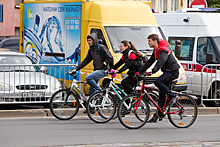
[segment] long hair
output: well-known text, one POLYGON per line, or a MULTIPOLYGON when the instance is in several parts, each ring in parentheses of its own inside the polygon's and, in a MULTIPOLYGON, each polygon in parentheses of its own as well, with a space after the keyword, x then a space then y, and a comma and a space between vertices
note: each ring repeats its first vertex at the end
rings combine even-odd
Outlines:
POLYGON ((136 48, 134 44, 126 40, 124 40, 120 42, 125 46, 127 46, 132 50, 134 50, 137 54, 139 56, 144 57, 144 55, 136 48))

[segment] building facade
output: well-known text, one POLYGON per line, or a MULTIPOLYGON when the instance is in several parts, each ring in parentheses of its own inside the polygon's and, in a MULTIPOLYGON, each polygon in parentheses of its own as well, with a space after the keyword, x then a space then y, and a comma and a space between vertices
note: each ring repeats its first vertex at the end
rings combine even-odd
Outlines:
POLYGON ((19 36, 20 18, 20 11, 19 7, 22 0, 0 0, 0 5, 1 3, 3 7, 3 11, 1 13, 3 19, 1 23, 0 21, 0 35, 1 39, 3 37, 15 36, 19 36))
POLYGON ((148 0, 152 2, 152 10, 153 8, 156 13, 175 11, 181 9, 188 8, 190 4, 193 0, 148 0))
MULTIPOLYGON (((0 0, 0 4, 4 5, 3 6, 3 10, 1 14, 3 16, 3 20, 4 21, 0 22, 0 37, 19 36, 20 18, 20 3, 24 2, 22 1, 24 0, 0 0)), ((157 13, 173 11, 189 7, 189 3, 190 4, 192 0, 147 0, 152 2, 152 9, 157 13)), ((147 1, 145 0, 136 0, 139 1, 147 1)))

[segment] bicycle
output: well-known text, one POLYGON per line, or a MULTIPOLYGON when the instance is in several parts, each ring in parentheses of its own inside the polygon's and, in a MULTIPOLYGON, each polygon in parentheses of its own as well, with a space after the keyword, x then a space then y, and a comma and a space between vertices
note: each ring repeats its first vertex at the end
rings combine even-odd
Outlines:
MULTIPOLYGON (((110 80, 109 85, 102 91, 97 92, 90 96, 87 102, 86 107, 87 113, 90 119, 95 122, 98 123, 105 123, 109 121, 118 117, 116 113, 116 110, 120 102, 123 98, 124 97, 128 95, 119 87, 113 81, 114 78, 109 78, 110 80), (112 103, 109 102, 109 98, 112 102, 112 103), (113 101, 114 99, 114 103, 113 101)), ((151 94, 150 92, 151 97, 153 97, 155 101, 158 101, 158 95, 152 92, 151 94)))
POLYGON ((70 87, 65 89, 63 88, 55 92, 52 96, 49 103, 50 110, 53 116, 60 120, 68 120, 73 118, 78 112, 80 106, 81 104, 82 108, 86 108, 85 107, 83 104, 85 100, 86 102, 88 98, 86 97, 77 84, 78 83, 88 84, 85 82, 78 81, 76 80, 77 76, 76 77, 75 72, 66 72, 71 76, 73 76, 73 80, 71 85, 70 87), (75 87, 77 90, 77 91, 74 89, 75 87))
MULTIPOLYGON (((157 114, 159 118, 160 119, 164 118, 167 114, 169 120, 172 125, 178 128, 187 128, 192 125, 195 121, 197 117, 198 110, 197 105, 195 101, 191 96, 184 94, 180 92, 174 92, 179 96, 179 100, 178 100, 173 104, 168 106, 168 102, 169 96, 167 95, 163 108, 161 109, 158 105, 149 94, 148 91, 150 90, 161 91, 153 84, 149 85, 145 85, 144 82, 143 82, 140 94, 132 94, 125 97, 123 99, 119 104, 117 114, 118 114, 118 118, 121 124, 125 127, 129 129, 137 129, 142 127, 147 123, 150 113, 149 103, 151 103, 155 106, 157 110, 157 114)), ((145 76, 141 75, 140 77, 143 81, 145 80, 145 76)))

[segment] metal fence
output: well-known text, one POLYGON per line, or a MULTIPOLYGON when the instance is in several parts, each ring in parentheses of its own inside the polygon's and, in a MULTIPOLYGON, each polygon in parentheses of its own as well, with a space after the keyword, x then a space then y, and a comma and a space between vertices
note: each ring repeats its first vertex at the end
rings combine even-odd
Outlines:
POLYGON ((6 65, 0 64, 0 104, 17 104, 22 103, 20 104, 41 103, 48 103, 50 99, 54 92, 61 88, 65 85, 68 87, 71 83, 72 78, 66 73, 71 70, 75 67, 75 64, 40 64, 22 65, 18 65, 8 64, 6 65))
POLYGON ((204 103, 204 101, 213 101, 213 103, 214 105, 220 103, 220 70, 220 64, 207 64, 202 68, 201 75, 201 105, 205 106, 204 103))

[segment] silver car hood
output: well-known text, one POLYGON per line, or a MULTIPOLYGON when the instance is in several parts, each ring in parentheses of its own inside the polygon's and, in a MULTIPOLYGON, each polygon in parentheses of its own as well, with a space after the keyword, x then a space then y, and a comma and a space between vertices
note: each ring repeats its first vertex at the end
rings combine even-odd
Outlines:
POLYGON ((24 85, 46 85, 50 86, 53 83, 59 81, 56 78, 49 75, 45 74, 41 72, 0 72, 0 82, 2 82, 10 84, 11 86, 24 85))

